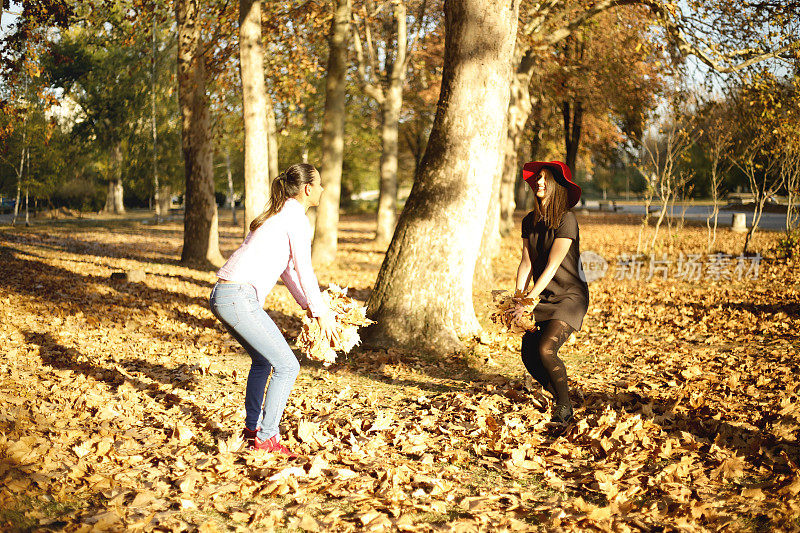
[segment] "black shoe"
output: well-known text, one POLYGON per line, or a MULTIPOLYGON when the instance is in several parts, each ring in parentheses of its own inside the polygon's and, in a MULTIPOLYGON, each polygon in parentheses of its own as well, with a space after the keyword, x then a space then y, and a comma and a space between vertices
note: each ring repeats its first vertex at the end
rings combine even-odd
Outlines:
POLYGON ((258 430, 250 430, 245 427, 242 432, 242 437, 245 442, 246 448, 251 449, 255 447, 255 440, 257 436, 258 430))
POLYGON ((571 404, 559 404, 555 406, 551 420, 552 422, 560 424, 567 424, 571 422, 573 418, 573 410, 571 404))

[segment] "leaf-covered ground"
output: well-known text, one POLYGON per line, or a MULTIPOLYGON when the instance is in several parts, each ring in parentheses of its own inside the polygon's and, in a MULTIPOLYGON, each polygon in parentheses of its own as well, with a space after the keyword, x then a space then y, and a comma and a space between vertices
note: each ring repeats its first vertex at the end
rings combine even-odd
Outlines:
MULTIPOLYGON (((518 354, 520 340, 492 329, 490 289, 511 289, 521 246, 516 231, 503 242, 494 286, 476 288, 475 304, 486 331, 459 357, 358 349, 329 369, 305 360, 284 418, 285 440, 305 458, 293 460, 241 450, 244 384, 250 360, 215 320, 206 303, 215 275, 178 264, 182 235, 178 222, 154 226, 133 215, 127 219, 63 221, 0 231, 0 481, 0 530, 307 530, 312 531, 685 530, 771 531, 800 529, 800 455, 798 451, 800 316, 800 264, 774 259, 778 234, 756 233, 754 248, 763 254, 758 279, 615 280, 614 262, 605 278, 590 285, 591 305, 582 330, 562 348, 577 406, 575 423, 562 432, 550 426, 547 396, 527 381, 518 354), (114 271, 145 270, 145 282, 129 283, 109 278, 114 271)), ((338 267, 319 270, 320 282, 349 286, 351 297, 366 300, 383 256, 371 243, 372 223, 369 217, 344 217, 340 235, 342 248, 338 267)), ((594 250, 609 259, 637 250, 638 226, 620 217, 580 214, 583 250, 594 250)), ((277 286, 267 301, 268 311, 291 339, 299 332, 300 313, 285 287, 277 286)), ((663 251, 670 257, 705 251, 705 228, 685 228, 678 233, 662 230, 663 251)), ((736 257, 744 237, 721 229, 717 249, 736 257)), ((226 224, 221 228, 223 253, 229 254, 240 241, 239 231, 226 224)))

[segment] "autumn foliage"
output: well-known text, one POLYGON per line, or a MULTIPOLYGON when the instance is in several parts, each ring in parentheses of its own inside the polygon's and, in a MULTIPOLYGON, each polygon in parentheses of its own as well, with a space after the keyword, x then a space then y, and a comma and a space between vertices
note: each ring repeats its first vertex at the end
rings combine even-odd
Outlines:
POLYGON ((512 293, 508 291, 496 290, 492 292, 492 298, 495 306, 495 310, 490 317, 493 323, 500 325, 506 331, 513 334, 521 334, 526 332, 535 330, 536 326, 535 318, 532 311, 539 300, 525 297, 522 292, 518 290, 512 293), (514 317, 513 314, 518 305, 523 308, 522 314, 518 317, 514 317))
MULTIPOLYGON (((0 530, 180 530, 203 531, 297 529, 312 531, 684 530, 711 531, 793 530, 800 511, 798 341, 800 297, 796 263, 773 254, 779 234, 756 233, 752 247, 764 256, 758 280, 683 281, 614 279, 615 256, 635 250, 638 221, 580 214, 582 249, 594 250, 612 263, 605 278, 590 285, 591 304, 582 329, 560 351, 569 369, 577 420, 563 432, 549 427, 549 396, 528 384, 518 355, 520 334, 506 334, 488 318, 494 307, 489 291, 476 291, 475 305, 485 330, 467 353, 443 356, 355 348, 328 368, 301 356, 301 371, 283 421, 284 440, 305 457, 295 460, 242 450, 243 394, 249 358, 214 318, 206 304, 214 273, 178 265, 181 229, 176 223, 154 226, 133 222, 69 221, 0 232, 0 340, 5 350, 0 362, 0 530), (126 284, 109 276, 112 272, 145 269, 145 282, 126 284)), ((372 218, 343 218, 343 251, 338 265, 318 271, 321 283, 347 285, 349 297, 362 306, 375 280, 383 251, 374 247, 372 218)), ((302 330, 301 312, 286 289, 279 285, 268 297, 266 308, 289 340, 302 330)), ((513 288, 519 251, 518 236, 503 240, 494 287, 513 288)), ((668 254, 704 252, 706 229, 689 227, 661 243, 668 254)), ((222 222, 222 249, 228 255, 241 241, 239 229, 222 222)), ((721 230, 717 245, 729 254, 739 250, 742 236, 721 230)))
POLYGON ((332 285, 322 293, 323 300, 332 313, 336 329, 337 339, 330 340, 325 337, 317 321, 309 316, 304 316, 301 332, 296 341, 298 347, 304 355, 311 360, 323 362, 324 366, 328 366, 336 361, 336 351, 348 353, 360 343, 359 327, 366 326, 373 323, 366 315, 366 308, 351 298, 347 297, 347 289, 332 285))

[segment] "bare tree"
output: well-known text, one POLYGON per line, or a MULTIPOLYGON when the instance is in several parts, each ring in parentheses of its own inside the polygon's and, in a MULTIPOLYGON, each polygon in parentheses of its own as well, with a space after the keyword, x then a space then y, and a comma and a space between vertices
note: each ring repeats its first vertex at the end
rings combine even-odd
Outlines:
POLYGON ((724 174, 730 165, 726 163, 726 153, 732 142, 732 133, 725 123, 719 109, 714 109, 706 128, 705 135, 707 140, 708 152, 711 164, 709 180, 710 193, 713 202, 712 211, 707 218, 706 223, 708 231, 707 251, 711 252, 715 243, 718 224, 719 202, 722 192, 724 174))
POLYGON ((732 152, 728 159, 747 177, 750 189, 753 196, 753 218, 746 234, 742 253, 746 254, 753 234, 757 229, 760 222, 764 206, 768 200, 774 196, 782 186, 786 175, 780 172, 775 172, 778 159, 771 157, 765 157, 769 140, 764 134, 742 140, 745 145, 740 145, 739 149, 732 152))
POLYGON ((796 204, 800 195, 800 146, 796 142, 783 144, 781 148, 781 172, 783 175, 783 181, 787 191, 786 231, 790 232, 796 229, 800 223, 800 213, 796 204))
MULTIPOLYGON (((660 227, 668 213, 670 204, 674 197, 691 178, 692 173, 678 170, 678 164, 680 160, 693 144, 696 137, 696 130, 693 124, 682 125, 673 123, 660 132, 658 136, 651 135, 642 143, 642 171, 648 178, 648 189, 652 190, 651 197, 655 197, 660 205, 657 217, 653 236, 647 251, 654 252, 660 227)), ((650 202, 646 200, 646 213, 643 222, 643 229, 648 223, 650 202)), ((641 252, 641 238, 640 244, 637 248, 637 253, 641 252)))

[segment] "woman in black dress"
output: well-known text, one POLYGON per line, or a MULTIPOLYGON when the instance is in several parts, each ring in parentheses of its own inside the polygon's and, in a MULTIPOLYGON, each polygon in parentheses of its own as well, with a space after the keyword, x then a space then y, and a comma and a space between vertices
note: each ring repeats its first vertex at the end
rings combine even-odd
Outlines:
MULTIPOLYGON (((573 411, 569 397, 565 364, 558 356, 558 350, 574 331, 580 329, 589 301, 588 287, 580 266, 579 233, 576 217, 570 209, 579 201, 581 188, 572 181, 570 169, 561 161, 547 162, 530 162, 523 166, 523 178, 532 188, 536 197, 533 209, 522 221, 523 251, 517 275, 516 288, 531 298, 541 298, 533 312, 538 327, 535 332, 527 332, 522 338, 522 358, 527 370, 555 399, 552 421, 566 424, 572 419, 573 411), (533 286, 528 288, 533 279, 533 286)), ((520 306, 514 313, 518 315, 523 311, 520 306)))

